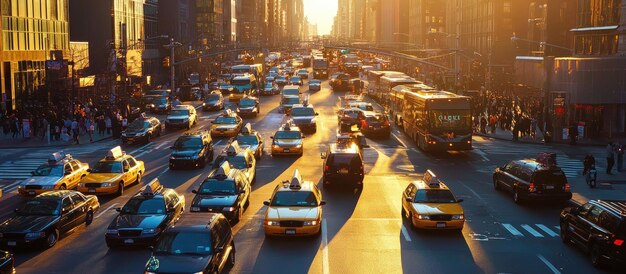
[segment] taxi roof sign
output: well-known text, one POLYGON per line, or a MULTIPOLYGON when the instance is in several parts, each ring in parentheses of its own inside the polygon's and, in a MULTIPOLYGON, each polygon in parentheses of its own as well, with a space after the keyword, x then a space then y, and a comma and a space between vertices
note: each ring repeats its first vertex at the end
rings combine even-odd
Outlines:
POLYGON ((251 124, 250 123, 246 123, 246 125, 241 129, 241 133, 245 135, 251 134, 252 132, 251 124))
POLYGON ((436 175, 430 170, 428 170, 424 173, 423 178, 424 182, 430 186, 431 187, 438 187, 440 186, 440 182, 436 175))
POLYGON ((303 180, 300 173, 298 169, 295 169, 294 173, 290 182, 289 187, 291 189, 301 189, 301 184, 303 181, 303 180))
POLYGON ((48 159, 49 162, 57 162, 62 160, 66 158, 70 159, 72 158, 70 154, 64 154, 63 150, 58 152, 52 153, 48 159))
POLYGON ((224 161, 219 167, 216 172, 215 175, 218 177, 223 177, 223 178, 227 177, 230 172, 231 172, 231 168, 229 163, 228 161, 224 161))
POLYGON ((116 159, 121 157, 125 154, 122 150, 120 146, 117 146, 107 151, 106 158, 107 159, 111 160, 116 159))
POLYGON ((149 183, 140 189, 139 192, 140 193, 145 196, 152 196, 159 192, 163 190, 164 187, 160 184, 160 182, 157 177, 149 183))
POLYGON ((232 116, 232 111, 231 109, 228 109, 224 110, 224 111, 222 115, 225 116, 232 116))
POLYGON ((241 151, 241 147, 239 146, 238 141, 234 140, 236 141, 231 142, 226 151, 226 152, 228 156, 232 156, 236 155, 241 151))

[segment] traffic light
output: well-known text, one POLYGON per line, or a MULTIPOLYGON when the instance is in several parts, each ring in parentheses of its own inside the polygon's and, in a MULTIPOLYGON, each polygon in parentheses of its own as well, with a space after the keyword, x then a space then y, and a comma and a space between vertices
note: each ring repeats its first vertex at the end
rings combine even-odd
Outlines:
POLYGON ((170 66, 170 58, 171 57, 167 56, 163 59, 162 65, 163 63, 163 67, 169 68, 170 66))

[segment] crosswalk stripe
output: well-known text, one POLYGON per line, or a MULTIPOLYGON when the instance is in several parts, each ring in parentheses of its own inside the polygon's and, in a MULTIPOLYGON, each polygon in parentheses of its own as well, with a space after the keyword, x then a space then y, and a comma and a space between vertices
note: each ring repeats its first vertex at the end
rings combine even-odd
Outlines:
POLYGON ((558 232, 559 230, 560 232, 560 225, 556 225, 558 226, 554 226, 558 232))
POLYGON ((552 237, 554 237, 558 236, 558 234, 554 232, 549 228, 544 225, 540 224, 535 224, 536 226, 547 234, 552 237))
POLYGON ((536 237, 538 237, 543 238, 544 236, 540 233, 538 232, 530 226, 526 224, 522 224, 521 227, 523 228, 531 234, 536 237))
POLYGON ((510 224, 502 224, 502 226, 506 229, 512 234, 516 236, 518 236, 523 237, 524 235, 518 230, 515 227, 510 224))

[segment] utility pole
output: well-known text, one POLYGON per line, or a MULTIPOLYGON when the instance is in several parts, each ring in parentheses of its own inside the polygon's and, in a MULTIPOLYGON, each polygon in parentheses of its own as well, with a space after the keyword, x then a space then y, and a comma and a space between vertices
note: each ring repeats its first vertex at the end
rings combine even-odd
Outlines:
POLYGON ((175 48, 182 45, 181 43, 177 42, 174 41, 174 38, 172 38, 171 37, 169 45, 164 46, 170 49, 170 80, 171 92, 170 97, 173 97, 176 92, 175 85, 175 48))
POLYGON ((460 62, 460 57, 459 53, 460 49, 460 35, 456 34, 455 37, 456 41, 455 58, 454 66, 455 82, 454 80, 455 87, 455 91, 457 91, 458 87, 458 82, 460 71, 459 72, 460 62))

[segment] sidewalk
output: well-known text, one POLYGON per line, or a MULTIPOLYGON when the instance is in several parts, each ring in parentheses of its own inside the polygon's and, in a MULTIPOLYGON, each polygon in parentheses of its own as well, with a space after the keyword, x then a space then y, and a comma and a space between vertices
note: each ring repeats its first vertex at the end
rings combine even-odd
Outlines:
MULTIPOLYGON (((474 135, 493 139, 502 140, 513 141, 513 136, 512 132, 507 130, 503 130, 497 127, 495 133, 491 133, 488 128, 486 134, 476 131, 474 133, 474 135)), ((586 146, 606 146, 610 140, 607 138, 601 138, 597 139, 580 139, 577 141, 577 145, 586 146)), ((543 135, 541 131, 537 130, 537 135, 534 140, 529 136, 522 137, 520 136, 516 142, 522 143, 541 144, 545 144, 543 141, 543 135)), ((554 141, 548 144, 569 144, 569 140, 565 141, 554 141)), ((617 138, 613 139, 617 141, 617 138)))
MULTIPOLYGON (((72 139, 68 142, 64 142, 63 140, 55 141, 51 139, 49 144, 48 141, 47 136, 43 138, 40 136, 28 138, 23 138, 20 134, 20 136, 16 138, 12 138, 12 134, 10 132, 8 135, 0 134, 0 149, 5 148, 27 148, 50 147, 76 146, 72 139)), ((97 142, 111 138, 111 134, 107 134, 101 135, 95 132, 93 138, 93 142, 97 142)), ((80 136, 79 145, 90 144, 88 133, 80 136)))
POLYGON ((575 178, 569 179, 573 194, 572 200, 570 202, 578 205, 583 204, 591 200, 626 200, 626 169, 622 170, 622 172, 617 172, 614 168, 613 175, 606 175, 604 168, 600 167, 598 169, 597 178, 598 182, 596 188, 591 188, 586 184, 585 177, 581 174, 575 178))

